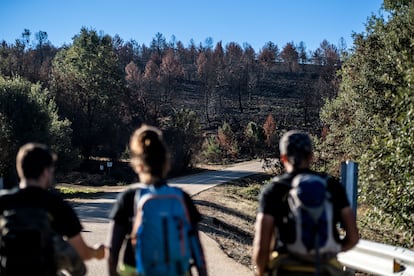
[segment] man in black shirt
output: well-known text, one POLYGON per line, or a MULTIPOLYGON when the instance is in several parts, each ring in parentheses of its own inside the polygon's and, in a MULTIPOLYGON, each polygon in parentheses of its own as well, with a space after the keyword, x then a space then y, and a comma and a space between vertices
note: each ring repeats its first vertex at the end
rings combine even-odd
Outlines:
MULTIPOLYGON (((338 243, 338 251, 345 251, 351 249, 359 240, 355 217, 347 199, 345 191, 339 182, 333 178, 310 170, 313 155, 311 139, 306 133, 299 131, 289 131, 281 138, 279 146, 280 150, 280 159, 286 171, 286 173, 276 178, 262 190, 259 201, 259 208, 256 220, 252 259, 255 267, 255 275, 264 275, 272 251, 277 251, 280 253, 289 253, 284 243, 293 242, 295 238, 295 231, 287 226, 286 222, 289 209, 288 203, 286 199, 291 188, 292 179, 299 174, 304 174, 316 175, 327 179, 326 188, 330 195, 333 208, 332 234, 338 243), (346 235, 341 239, 336 226, 340 222, 346 235)), ((297 275, 304 275, 306 274, 300 273, 297 275)))
MULTIPOLYGON (((76 214, 70 205, 62 199, 60 195, 54 192, 48 191, 53 182, 54 176, 54 164, 56 157, 46 146, 41 144, 30 143, 21 147, 17 155, 16 162, 16 167, 20 180, 19 187, 8 191, 2 191, 0 198, 0 214, 4 215, 7 211, 19 209, 30 209, 39 208, 45 210, 49 218, 51 227, 55 233, 66 238, 69 243, 77 252, 82 259, 86 260, 94 258, 101 259, 105 257, 105 248, 103 244, 91 247, 86 244, 81 234, 82 226, 76 214)), ((27 275, 37 275, 33 268, 21 266, 21 272, 27 272, 27 275)))

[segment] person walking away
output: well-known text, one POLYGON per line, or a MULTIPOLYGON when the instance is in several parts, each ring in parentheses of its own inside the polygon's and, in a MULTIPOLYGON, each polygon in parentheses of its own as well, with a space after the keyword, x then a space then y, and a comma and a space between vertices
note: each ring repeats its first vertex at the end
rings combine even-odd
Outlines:
POLYGON ((169 169, 169 156, 162 137, 162 132, 153 126, 143 125, 134 132, 130 138, 131 166, 138 175, 140 183, 130 185, 130 187, 119 195, 110 214, 111 223, 109 236, 110 250, 108 265, 110 275, 143 275, 147 276, 158 275, 187 275, 191 272, 190 261, 196 266, 199 275, 207 275, 203 252, 199 238, 197 225, 201 220, 201 215, 196 208, 189 195, 180 189, 168 185, 165 179, 169 169))
POLYGON ((264 187, 259 197, 259 208, 256 218, 252 257, 256 275, 341 275, 341 268, 336 259, 336 253, 351 249, 359 241, 359 236, 355 218, 344 189, 338 180, 326 174, 316 172, 310 169, 313 156, 312 144, 309 135, 302 131, 292 130, 284 134, 279 142, 280 158, 286 172, 282 175, 274 178, 271 183, 264 187), (340 236, 337 225, 341 225, 344 235, 340 236))
POLYGON ((19 186, 10 190, 2 190, 0 197, 0 275, 4 276, 19 275, 34 275, 51 276, 58 275, 60 269, 64 269, 72 275, 84 275, 86 271, 83 261, 93 258, 100 259, 104 258, 105 250, 103 245, 98 245, 91 247, 86 244, 81 234, 82 226, 76 214, 70 205, 62 199, 59 194, 48 190, 54 181, 54 164, 57 156, 51 152, 45 144, 29 143, 19 149, 16 159, 16 167, 20 181, 19 186))

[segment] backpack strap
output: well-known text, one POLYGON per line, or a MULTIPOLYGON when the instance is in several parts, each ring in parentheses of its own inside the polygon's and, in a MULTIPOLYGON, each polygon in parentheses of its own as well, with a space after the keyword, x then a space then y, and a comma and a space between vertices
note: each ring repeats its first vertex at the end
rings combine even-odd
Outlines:
POLYGON ((131 243, 134 247, 136 244, 136 237, 135 233, 137 232, 139 227, 141 223, 141 216, 139 211, 138 208, 139 199, 145 194, 148 193, 148 188, 140 188, 135 191, 133 209, 134 207, 134 217, 132 221, 132 223, 133 223, 131 232, 129 235, 131 242, 131 243))

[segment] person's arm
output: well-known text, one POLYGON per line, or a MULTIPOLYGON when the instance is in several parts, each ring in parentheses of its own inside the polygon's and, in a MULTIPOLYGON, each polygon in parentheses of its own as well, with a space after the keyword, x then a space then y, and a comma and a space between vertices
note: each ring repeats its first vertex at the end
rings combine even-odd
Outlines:
POLYGON ((201 223, 202 217, 200 213, 194 203, 190 196, 190 195, 183 191, 182 190, 184 202, 187 208, 188 213, 190 218, 190 221, 192 225, 195 229, 200 221, 201 223))
POLYGON ((342 241, 342 246, 341 251, 346 251, 352 248, 358 243, 359 239, 359 234, 357 226, 356 221, 352 208, 348 206, 348 207, 343 208, 341 211, 341 217, 342 225, 346 233, 344 238, 342 241))
POLYGON ((359 239, 359 235, 355 217, 354 213, 350 205, 343 185, 336 179, 332 177, 328 179, 328 185, 333 197, 334 209, 341 225, 345 233, 345 235, 341 241, 341 251, 346 251, 352 248, 358 243, 359 239))
POLYGON ((204 251, 200 238, 198 228, 196 225, 192 230, 193 231, 192 236, 190 241, 192 249, 192 257, 196 266, 197 271, 199 276, 207 276, 208 274, 207 266, 204 251))
POLYGON ((78 217, 74 210, 68 202, 64 201, 60 195, 53 192, 47 192, 47 199, 49 203, 48 211, 50 212, 52 219, 52 226, 56 233, 66 238, 70 245, 75 249, 82 260, 88 260, 94 258, 99 259, 103 259, 105 256, 105 246, 102 244, 98 244, 92 247, 87 245, 81 234, 82 226, 78 217))
POLYGON ((111 220, 110 226, 109 255, 108 259, 108 263, 109 275, 112 276, 118 276, 117 267, 119 259, 119 254, 124 240, 126 235, 128 234, 125 228, 125 227, 122 226, 112 221, 111 220))
POLYGON ((266 266, 268 262, 271 251, 271 246, 274 233, 274 217, 270 215, 264 214, 260 212, 257 215, 255 225, 255 234, 253 244, 253 252, 252 259, 254 267, 254 274, 257 276, 261 276, 264 274, 266 266))
MULTIPOLYGON (((110 225, 108 235, 108 240, 107 242, 109 247, 108 266, 108 272, 110 276, 117 276, 119 275, 117 271, 119 259, 124 245, 126 246, 125 249, 128 249, 128 244, 123 244, 126 237, 131 234, 132 222, 131 220, 134 216, 134 209, 135 195, 138 190, 133 189, 129 189, 124 192, 118 194, 116 202, 113 206, 109 215, 110 221, 110 225)), ((125 261, 125 256, 130 257, 130 256, 125 255, 124 258, 125 261)), ((122 252, 124 254, 127 252, 122 252)))
POLYGON ((102 244, 91 247, 85 243, 85 242, 81 234, 81 233, 78 234, 68 239, 68 241, 75 249, 79 255, 83 260, 89 260, 93 258, 99 259, 99 260, 104 258, 105 256, 105 246, 102 244))

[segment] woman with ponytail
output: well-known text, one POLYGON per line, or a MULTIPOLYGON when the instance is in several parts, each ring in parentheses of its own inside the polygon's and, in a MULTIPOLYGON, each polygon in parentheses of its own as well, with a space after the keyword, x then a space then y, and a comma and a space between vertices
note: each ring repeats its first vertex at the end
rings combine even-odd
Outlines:
MULTIPOLYGON (((168 152, 163 140, 161 131, 157 128, 147 125, 143 125, 134 132, 130 139, 130 160, 131 166, 137 174, 139 178, 139 183, 130 185, 124 192, 120 193, 114 206, 110 214, 111 223, 109 240, 110 246, 110 251, 108 263, 109 267, 109 275, 152 275, 149 273, 138 272, 142 257, 136 257, 135 246, 136 231, 139 226, 136 221, 138 210, 138 200, 143 197, 145 193, 156 193, 169 189, 177 190, 184 203, 186 211, 198 245, 200 249, 202 263, 202 267, 196 267, 200 275, 206 275, 204 258, 199 241, 198 236, 197 224, 201 221, 201 216, 188 194, 177 188, 172 188, 167 184, 166 179, 170 166, 168 152)), ((167 273, 163 275, 175 275, 177 274, 167 273)))

